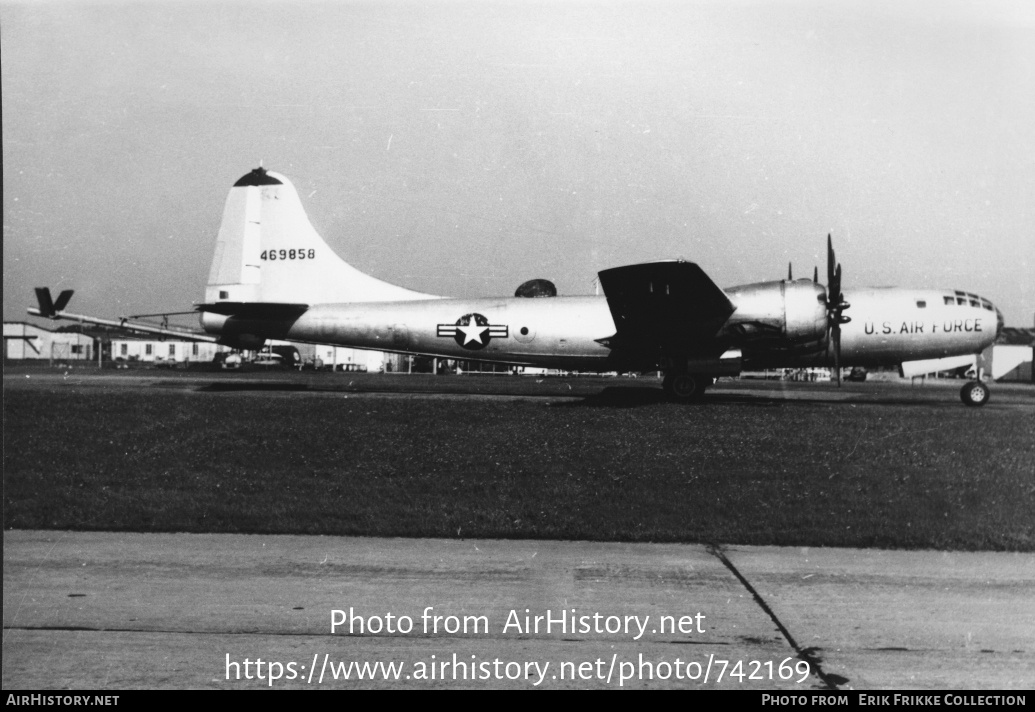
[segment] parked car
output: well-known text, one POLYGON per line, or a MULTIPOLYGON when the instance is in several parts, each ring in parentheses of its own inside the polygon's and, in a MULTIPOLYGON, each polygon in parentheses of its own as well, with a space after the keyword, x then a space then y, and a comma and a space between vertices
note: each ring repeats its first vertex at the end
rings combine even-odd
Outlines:
POLYGON ((862 382, 866 380, 868 373, 866 369, 862 367, 853 367, 845 380, 856 382, 862 382))

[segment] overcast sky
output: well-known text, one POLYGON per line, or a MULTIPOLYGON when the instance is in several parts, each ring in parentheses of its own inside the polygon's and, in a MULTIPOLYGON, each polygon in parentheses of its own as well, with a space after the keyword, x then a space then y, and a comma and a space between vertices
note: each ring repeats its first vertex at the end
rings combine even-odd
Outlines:
POLYGON ((0 0, 3 105, 4 319, 23 320, 35 286, 77 289, 69 310, 100 316, 182 310, 201 300, 226 195, 234 181, 260 163, 292 179, 318 232, 351 264, 382 279, 425 292, 462 297, 509 295, 527 278, 551 278, 562 294, 592 294, 598 269, 674 256, 699 263, 720 286, 783 278, 792 260, 798 277, 823 264, 826 233, 833 232, 846 287, 886 285, 959 288, 985 295, 1002 309, 1008 325, 1032 327, 1035 294, 1035 2, 861 1, 569 2, 14 2, 0 0))

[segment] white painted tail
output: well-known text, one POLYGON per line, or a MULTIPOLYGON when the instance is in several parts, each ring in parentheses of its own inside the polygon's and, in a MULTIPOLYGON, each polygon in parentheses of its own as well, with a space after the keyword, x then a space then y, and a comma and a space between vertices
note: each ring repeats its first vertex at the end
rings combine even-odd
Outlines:
POLYGON ((359 271, 337 256, 315 230, 308 219, 295 189, 285 176, 258 168, 240 179, 231 189, 226 202, 206 291, 205 302, 305 304, 418 300, 439 298, 383 282, 359 271))

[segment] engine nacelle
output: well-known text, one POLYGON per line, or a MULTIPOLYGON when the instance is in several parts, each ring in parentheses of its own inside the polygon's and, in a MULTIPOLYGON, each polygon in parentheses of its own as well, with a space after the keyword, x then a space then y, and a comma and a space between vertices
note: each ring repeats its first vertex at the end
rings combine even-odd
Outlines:
POLYGON ((808 280, 797 280, 753 284, 727 289, 726 293, 736 309, 723 328, 722 334, 732 339, 736 344, 753 344, 757 342, 771 342, 776 345, 798 346, 808 344, 821 348, 825 345, 827 328, 826 291, 823 287, 808 280))

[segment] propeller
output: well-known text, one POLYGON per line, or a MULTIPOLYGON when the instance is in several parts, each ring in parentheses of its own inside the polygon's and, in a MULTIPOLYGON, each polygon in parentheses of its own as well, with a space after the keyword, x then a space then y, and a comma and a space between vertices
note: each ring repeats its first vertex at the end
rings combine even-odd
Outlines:
POLYGON ((833 343, 834 366, 838 386, 841 386, 840 352, 841 348, 840 338, 841 332, 840 328, 842 324, 850 322, 851 318, 843 315, 843 311, 849 308, 850 304, 844 301, 844 296, 841 290, 841 265, 836 262, 835 255, 832 245, 832 237, 828 233, 827 268, 827 291, 826 302, 828 326, 828 338, 833 343))

